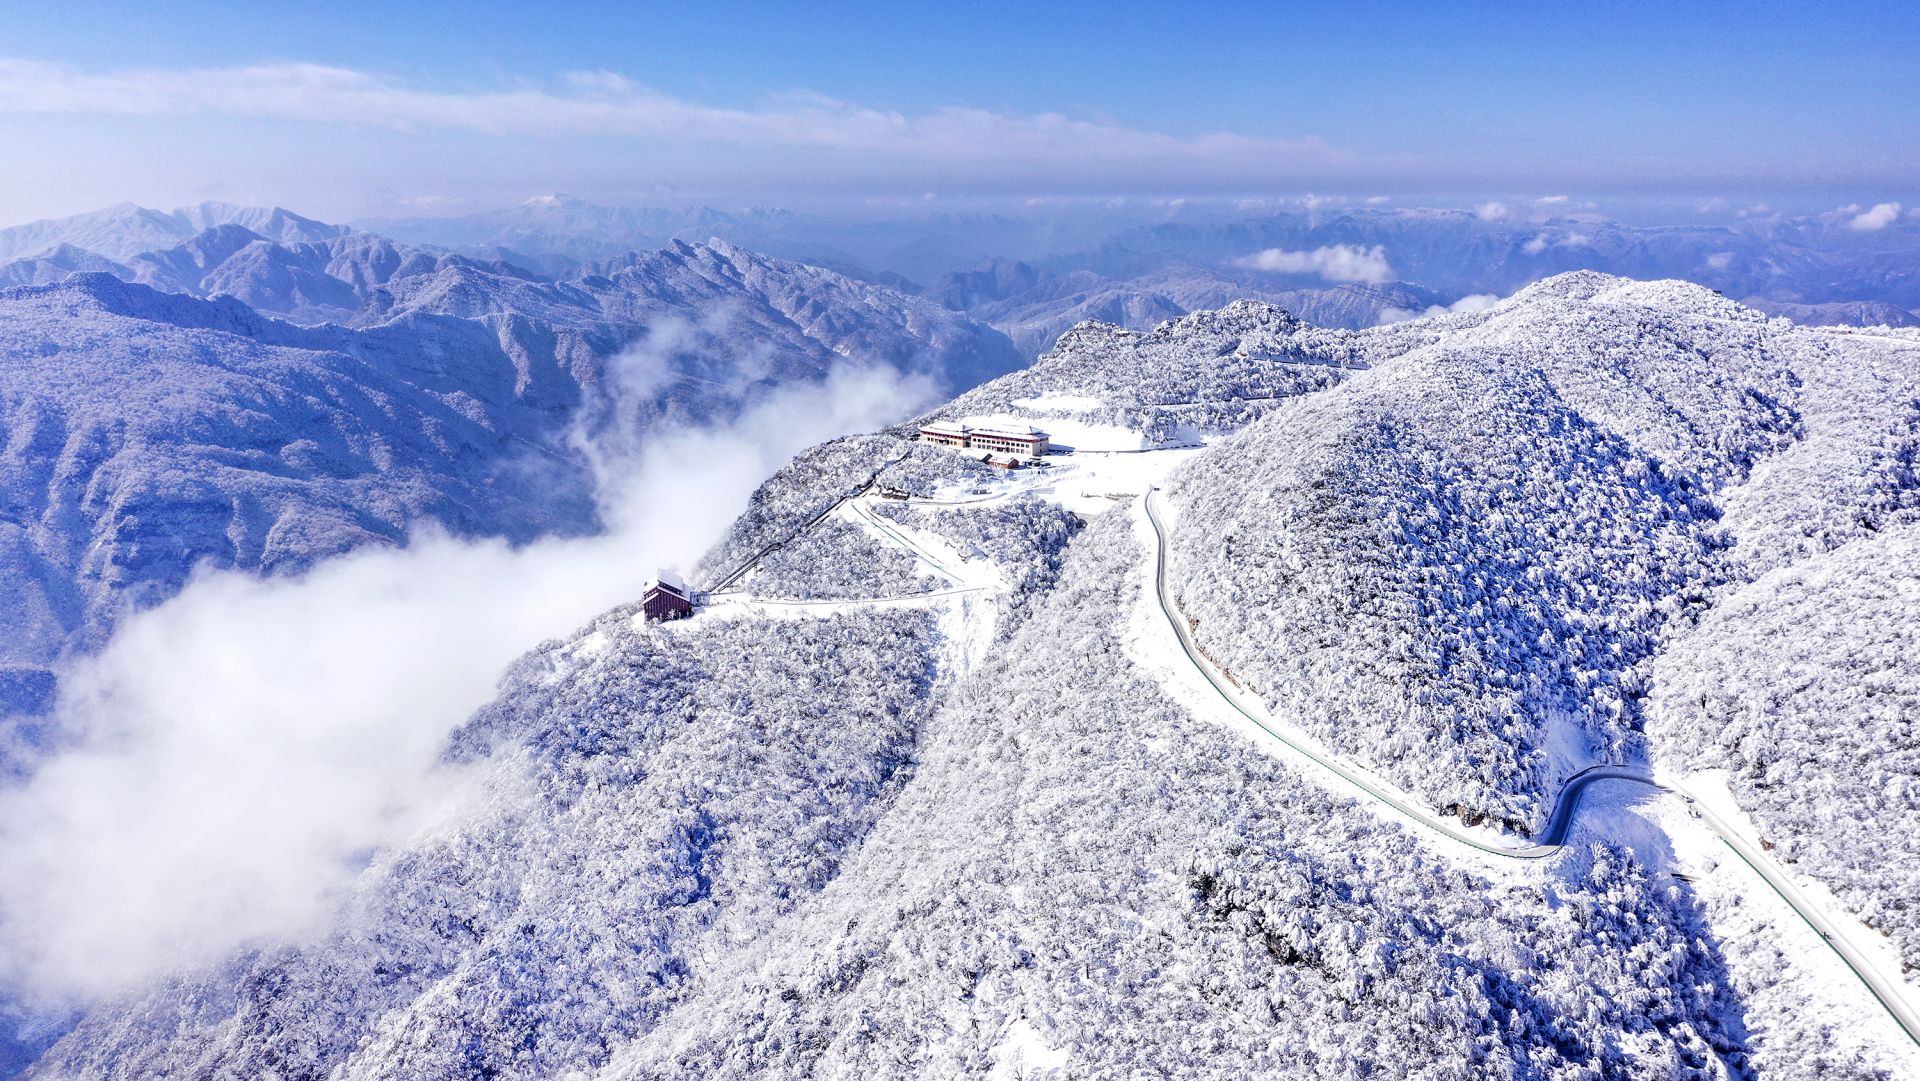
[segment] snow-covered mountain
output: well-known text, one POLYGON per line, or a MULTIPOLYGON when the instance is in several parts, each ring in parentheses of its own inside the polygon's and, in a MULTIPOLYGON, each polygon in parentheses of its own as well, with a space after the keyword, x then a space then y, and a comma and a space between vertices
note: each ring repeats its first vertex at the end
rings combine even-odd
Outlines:
MULTIPOLYGON (((1148 331, 1084 324, 1035 365, 970 391, 934 415, 1035 422, 1076 451, 1011 474, 891 430, 822 444, 770 478, 700 572, 718 590, 691 620, 649 625, 627 606, 529 654, 447 746, 447 765, 480 771, 485 797, 371 861, 330 927, 192 971, 94 1010, 29 1072, 36 1077, 288 1076, 454 1078, 1250 1077, 1692 1078, 1912 1076, 1920 1057, 1859 974, 1916 945, 1904 868, 1920 865, 1912 786, 1912 537, 1920 534, 1920 345, 1911 337, 1801 329, 1692 286, 1583 273, 1550 278, 1489 309, 1352 332, 1315 327, 1257 301, 1189 314, 1148 331), (1606 761, 1623 777, 1583 789, 1563 844, 1545 825, 1563 780, 1606 761)), ((1894 962, 1886 993, 1897 1004, 1920 991, 1894 962)), ((680 258, 753 274, 718 247, 680 258)))
POLYGON ((680 245, 633 259, 616 272, 555 284, 509 266, 404 248, 362 233, 286 246, 226 224, 173 248, 129 259, 123 270, 182 294, 225 294, 206 301, 88 273, 53 285, 0 291, 0 426, 7 514, 0 524, 0 586, 9 707, 44 700, 48 665, 98 644, 122 611, 170 596, 199 564, 287 574, 369 541, 394 542, 429 521, 461 534, 524 538, 594 528, 584 464, 564 436, 607 396, 608 366, 629 349, 644 351, 650 392, 616 419, 641 431, 666 419, 702 423, 726 417, 776 385, 820 380, 842 365, 884 365, 952 392, 1017 368, 1022 359, 1000 333, 918 298, 730 247, 680 245), (350 319, 357 325, 301 327, 263 317, 257 311, 350 319))
POLYGON ((1086 269, 1055 273, 1015 260, 989 260, 973 270, 948 274, 923 291, 923 295, 989 323, 1007 333, 1023 351, 1036 356, 1051 349, 1062 333, 1088 320, 1148 331, 1162 322, 1195 311, 1220 308, 1239 299, 1260 300, 1284 308, 1305 321, 1327 327, 1362 329, 1446 304, 1438 293, 1403 282, 1372 284, 1350 283, 1329 288, 1291 287, 1281 276, 1177 264, 1118 282, 1086 269))
POLYGON ((235 225, 278 243, 308 243, 336 238, 349 232, 345 227, 315 221, 279 208, 263 208, 210 202, 166 212, 149 209, 126 203, 95 212, 0 229, 0 263, 39 255, 64 245, 122 262, 142 253, 171 247, 217 226, 235 225))
POLYGON ((595 516, 584 466, 529 451, 549 446, 582 391, 573 372, 532 372, 483 324, 451 320, 407 319, 364 330, 298 327, 264 318, 232 298, 209 301, 168 294, 94 273, 54 285, 0 290, 0 341, 9 360, 0 374, 0 427, 7 435, 0 475, 7 513, 0 523, 0 645, 12 670, 42 670, 101 643, 123 612, 168 597, 202 564, 284 575, 369 542, 397 543, 419 524, 435 522, 458 534, 521 538, 589 530, 595 516))

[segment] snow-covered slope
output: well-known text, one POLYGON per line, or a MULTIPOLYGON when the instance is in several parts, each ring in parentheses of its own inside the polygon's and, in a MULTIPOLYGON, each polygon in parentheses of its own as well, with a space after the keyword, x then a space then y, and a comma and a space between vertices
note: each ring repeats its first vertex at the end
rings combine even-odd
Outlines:
POLYGON ((1725 599, 1657 662, 1649 728, 1661 758, 1677 770, 1720 768, 1784 859, 1834 888, 1847 905, 1893 939, 1908 971, 1920 971, 1920 767, 1920 540, 1920 526, 1909 522, 1759 578, 1725 599))
POLYGON ((34 1068, 38 1077, 289 1076, 460 1078, 1246 1077, 1687 1078, 1905 1077, 1920 1066, 1901 1031, 1824 943, 1675 803, 1620 792, 1583 806, 1571 841, 1549 857, 1513 861, 1451 844, 1341 787, 1227 718, 1191 668, 1219 665, 1354 768, 1388 776, 1422 804, 1529 831, 1570 769, 1606 757, 1688 771, 1722 765, 1791 870, 1905 939, 1903 877, 1874 874, 1859 848, 1909 825, 1901 688, 1917 683, 1907 643, 1915 377, 1904 342, 1794 328, 1694 287, 1579 274, 1546 281, 1490 310, 1355 332, 1310 327, 1256 302, 1187 316, 1147 333, 1089 324, 1037 363, 950 402, 938 415, 1000 411, 1147 436, 1137 453, 1072 452, 1010 475, 887 431, 815 447, 770 480, 702 568, 703 585, 730 584, 690 620, 648 627, 627 607, 529 655, 447 749, 446 769, 478 769, 484 798, 373 860, 333 925, 99 1006, 34 1068), (1173 504, 1171 590, 1210 662, 1171 649, 1140 495, 1158 483, 1173 504), (1802 778, 1843 824, 1786 797, 1802 778), (1800 634, 1826 604, 1832 633, 1800 634))
POLYGON ((632 1034, 652 1027, 695 988, 713 961, 762 940, 768 926, 831 880, 908 778, 934 675, 932 628, 924 613, 878 612, 775 622, 704 619, 666 629, 648 627, 628 608, 599 619, 587 637, 530 654, 505 680, 502 699, 455 736, 456 759, 484 759, 488 806, 370 867, 335 935, 305 948, 266 951, 224 972, 206 973, 152 1004, 101 1010, 40 1063, 43 1076, 547 1077, 600 1060, 632 1034))
POLYGON ((416 525, 435 521, 458 534, 524 538, 589 529, 595 523, 585 470, 534 450, 550 444, 580 388, 528 378, 491 332, 474 322, 413 320, 363 331, 304 329, 266 319, 234 300, 205 301, 157 292, 103 275, 86 275, 61 284, 0 291, 0 337, 9 361, 0 370, 0 494, 7 512, 0 522, 0 648, 9 667, 38 668, 98 644, 124 610, 170 596, 199 564, 287 574, 370 541, 398 542, 416 525))

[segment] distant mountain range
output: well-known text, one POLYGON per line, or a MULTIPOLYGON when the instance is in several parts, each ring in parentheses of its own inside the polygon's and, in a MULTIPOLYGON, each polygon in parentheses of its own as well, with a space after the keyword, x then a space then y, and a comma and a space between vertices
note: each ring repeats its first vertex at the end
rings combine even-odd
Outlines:
POLYGON ((1462 211, 1370 208, 1134 225, 1093 216, 1054 221, 987 215, 902 216, 853 222, 781 210, 651 209, 607 207, 553 194, 506 209, 452 218, 367 220, 350 230, 281 210, 208 203, 167 213, 131 206, 0 230, 0 284, 41 284, 78 271, 101 271, 196 296, 227 292, 272 313, 302 321, 350 321, 372 288, 460 259, 494 273, 558 283, 578 278, 631 253, 714 239, 931 299, 999 326, 1035 356, 1078 319, 1098 318, 1136 329, 1237 298, 1269 299, 1320 325, 1360 328, 1479 296, 1503 296, 1544 276, 1576 269, 1691 280, 1800 322, 1904 326, 1920 321, 1920 220, 1909 216, 1863 232, 1844 215, 1754 219, 1723 225, 1638 227, 1579 212, 1537 220, 1462 211), (1315 254, 1363 254, 1374 261, 1365 277, 1328 279, 1315 254))
POLYGON ((1051 271, 1026 263, 992 259, 973 270, 945 275, 925 290, 923 295, 1003 329, 1023 351, 1037 355, 1050 349, 1063 332, 1082 321, 1095 320, 1141 331, 1195 311, 1222 307, 1236 299, 1258 299, 1280 306, 1311 324, 1357 330, 1447 305, 1440 293, 1402 282, 1344 284, 1330 288, 1290 288, 1273 274, 1179 264, 1118 281, 1089 270, 1051 271))

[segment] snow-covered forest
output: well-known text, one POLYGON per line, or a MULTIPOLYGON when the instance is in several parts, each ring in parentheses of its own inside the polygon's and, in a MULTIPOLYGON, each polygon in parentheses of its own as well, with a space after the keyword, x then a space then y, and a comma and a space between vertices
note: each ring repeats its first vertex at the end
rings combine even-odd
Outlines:
POLYGON ((1007 631, 1018 623, 1033 603, 1050 591, 1058 577, 1069 542, 1084 524, 1076 515, 1053 503, 1035 498, 1019 498, 990 507, 915 507, 898 503, 880 503, 875 510, 892 519, 929 530, 952 544, 966 559, 986 559, 999 566, 1006 579, 1007 631))
POLYGON ((1725 768, 1734 789, 1787 861, 1829 885, 1871 925, 1891 935, 1909 972, 1920 972, 1920 664, 1920 621, 1920 526, 1906 524, 1758 578, 1724 600, 1656 663, 1648 732, 1662 759, 1681 769, 1725 768))
POLYGON ((656 630, 621 608, 566 643, 551 643, 520 661, 503 682, 501 698, 455 735, 446 768, 472 770, 487 795, 463 817, 375 860, 346 904, 337 930, 316 941, 261 950, 91 1016, 37 1069, 51 1076, 543 1077, 596 1064, 673 1009, 715 960, 755 946, 775 919, 834 879, 910 772, 936 674, 924 615, 877 613, 791 621, 697 620, 656 630))

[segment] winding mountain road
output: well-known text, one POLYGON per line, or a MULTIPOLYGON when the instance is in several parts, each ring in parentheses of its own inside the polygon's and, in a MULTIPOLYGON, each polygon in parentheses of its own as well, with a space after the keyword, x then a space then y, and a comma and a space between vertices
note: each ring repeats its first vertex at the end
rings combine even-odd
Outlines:
POLYGON ((1630 783, 1666 792, 1685 800, 1694 816, 1763 880, 1835 952, 1913 1042, 1920 1046, 1920 1015, 1911 1002, 1903 979, 1885 973, 1825 910, 1794 883, 1783 867, 1732 825, 1682 789, 1633 767, 1613 764, 1596 765, 1571 776, 1561 788, 1547 827, 1536 841, 1505 845, 1494 843, 1423 808, 1388 783, 1297 736, 1289 735, 1257 708, 1242 704, 1241 695, 1197 646, 1167 583, 1168 534, 1155 504, 1160 489, 1152 487, 1140 501, 1155 536, 1154 590, 1158 604, 1186 658, 1230 708, 1287 748, 1383 804, 1403 819, 1481 852, 1518 859, 1543 859, 1560 853, 1575 820, 1583 795, 1592 785, 1605 781, 1630 783))
MULTIPOLYGON (((1303 734, 1293 733, 1266 715, 1263 707, 1235 688, 1199 647, 1172 596, 1167 577, 1169 535, 1156 504, 1160 489, 1153 485, 1139 501, 1155 537, 1152 593, 1186 660, 1230 709, 1296 756, 1342 782, 1342 787, 1377 801, 1402 821, 1452 842, 1498 857, 1527 860, 1549 859, 1562 851, 1589 788, 1603 782, 1631 784, 1671 794, 1685 801, 1692 816, 1724 844, 1800 917, 1854 974, 1913 1043, 1920 1047, 1920 1015, 1901 976, 1886 972, 1826 908, 1795 884, 1782 866, 1731 823, 1677 785, 1625 764, 1598 764, 1571 775, 1561 787, 1547 825, 1538 838, 1508 840, 1430 811, 1410 795, 1363 767, 1344 761, 1303 734)), ((861 504, 864 488, 844 498, 800 527, 800 533, 837 511, 911 553, 952 582, 951 587, 886 598, 819 601, 770 600, 747 593, 715 592, 708 603, 745 603, 822 614, 855 606, 928 604, 992 589, 992 583, 955 567, 861 504)), ((765 554, 763 550, 726 578, 728 584, 744 575, 765 554)))

